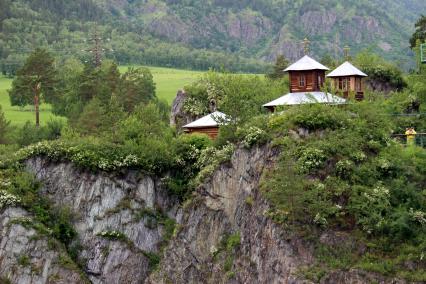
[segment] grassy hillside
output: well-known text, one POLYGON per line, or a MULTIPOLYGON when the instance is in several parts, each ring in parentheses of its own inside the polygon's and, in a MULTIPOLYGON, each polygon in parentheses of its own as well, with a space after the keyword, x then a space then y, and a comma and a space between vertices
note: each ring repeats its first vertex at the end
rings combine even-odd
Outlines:
MULTIPOLYGON (((171 104, 178 90, 191 83, 204 73, 202 72, 165 68, 155 67, 149 67, 154 77, 154 80, 156 84, 156 89, 157 97, 166 101, 171 104)), ((24 108, 14 107, 10 105, 9 97, 7 91, 10 88, 12 80, 4 77, 0 77, 0 103, 7 118, 15 125, 23 125, 27 120, 34 121, 34 113, 30 106, 24 108)), ((51 114, 50 106, 44 103, 41 107, 41 124, 45 123, 55 116, 51 114)), ((129 67, 125 66, 121 66, 120 69, 121 73, 129 67)))

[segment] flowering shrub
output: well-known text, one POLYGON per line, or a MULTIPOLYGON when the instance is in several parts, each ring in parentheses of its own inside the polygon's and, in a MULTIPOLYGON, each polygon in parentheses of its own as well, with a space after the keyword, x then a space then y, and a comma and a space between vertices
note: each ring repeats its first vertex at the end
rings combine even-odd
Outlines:
POLYGON ((326 227, 328 223, 326 218, 324 217, 319 213, 318 212, 315 216, 314 220, 313 221, 314 223, 323 227, 326 227))
POLYGON ((121 232, 113 230, 114 231, 102 231, 96 235, 110 240, 127 240, 127 236, 121 232))
POLYGON ((20 198, 7 192, 3 190, 0 190, 0 209, 11 206, 15 206, 21 202, 20 198))
POLYGON ((352 170, 353 166, 353 162, 345 159, 338 162, 337 162, 335 167, 336 169, 336 173, 339 177, 343 178, 347 178, 350 174, 352 170))
POLYGON ((267 137, 267 135, 265 131, 259 128, 254 126, 251 126, 245 131, 244 136, 242 143, 246 148, 249 148, 254 145, 265 141, 267 137))
POLYGON ((220 164, 230 160, 235 149, 235 146, 232 144, 228 144, 219 149, 213 147, 209 147, 205 149, 201 152, 200 156, 197 162, 198 167, 202 169, 198 174, 195 180, 195 184, 198 185, 205 181, 205 179, 211 176, 216 169, 220 164))
POLYGON ((420 210, 414 211, 411 207, 409 213, 412 219, 417 222, 421 224, 422 225, 426 225, 426 213, 420 210))
POLYGON ((299 159, 299 167, 302 173, 309 173, 314 170, 320 168, 325 161, 326 161, 327 157, 323 150, 318 149, 314 148, 308 148, 303 151, 302 152, 299 159))
MULTIPOLYGON (((44 156, 53 161, 66 160, 70 161, 78 166, 94 170, 97 169, 110 172, 115 171, 121 168, 127 168, 136 167, 144 169, 151 172, 157 171, 163 165, 156 165, 155 162, 140 158, 122 146, 118 145, 93 145, 82 143, 72 143, 61 141, 43 141, 18 150, 12 157, 4 161, 0 161, 0 168, 4 168, 17 162, 21 162, 35 156, 44 156)), ((162 157, 158 157, 160 160, 162 157)))

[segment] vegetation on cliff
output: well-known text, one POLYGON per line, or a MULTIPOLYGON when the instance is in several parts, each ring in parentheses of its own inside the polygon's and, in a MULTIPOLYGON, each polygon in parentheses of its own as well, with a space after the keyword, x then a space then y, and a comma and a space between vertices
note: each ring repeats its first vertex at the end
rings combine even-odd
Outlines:
MULTIPOLYGON (((184 111, 197 116, 219 109, 231 117, 227 124, 222 126, 217 140, 213 141, 202 135, 180 135, 178 130, 169 126, 167 105, 157 99, 151 73, 145 69, 130 69, 122 75, 115 64, 107 61, 97 68, 74 61, 59 69, 55 82, 56 93, 41 93, 52 103, 54 111, 68 117, 68 125, 53 121, 44 127, 34 127, 29 123, 21 129, 12 129, 0 111, 0 207, 21 205, 34 215, 38 229, 60 240, 72 256, 78 248, 73 246, 75 236, 67 212, 57 211, 38 193, 39 184, 30 176, 23 172, 21 162, 33 156, 43 156, 53 161, 70 161, 84 169, 117 174, 129 168, 164 177, 163 181, 171 193, 183 201, 223 163, 229 160, 236 147, 248 148, 267 143, 280 149, 280 156, 275 168, 263 176, 262 193, 273 207, 265 214, 298 236, 313 241, 324 231, 342 231, 351 236, 352 246, 328 246, 316 243, 318 261, 325 264, 309 268, 303 272, 306 277, 320 278, 324 271, 334 268, 342 269, 359 268, 412 280, 425 281, 426 213, 424 187, 426 183, 426 150, 417 146, 406 146, 391 136, 395 133, 401 133, 408 125, 420 130, 425 129, 426 82, 424 70, 408 75, 376 56, 364 53, 355 58, 377 78, 392 85, 394 92, 367 91, 363 102, 352 101, 344 106, 308 105, 281 109, 279 113, 271 115, 262 107, 264 103, 283 94, 288 88, 288 77, 270 79, 256 75, 243 77, 226 73, 210 72, 188 87, 184 111)), ((233 240, 228 253, 228 264, 232 266, 232 250, 239 244, 233 240)), ((31 93, 18 93, 16 83, 10 97, 24 94, 28 104, 31 93)), ((123 239, 121 235, 106 233, 109 238, 123 239)), ((152 257, 154 263, 158 263, 158 257, 152 257)))

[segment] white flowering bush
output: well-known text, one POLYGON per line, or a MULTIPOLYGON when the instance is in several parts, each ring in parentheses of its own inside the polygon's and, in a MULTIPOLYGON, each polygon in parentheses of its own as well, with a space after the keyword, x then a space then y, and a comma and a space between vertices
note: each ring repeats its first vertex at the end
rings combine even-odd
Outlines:
POLYGON ((114 230, 110 230, 112 231, 103 231, 97 234, 97 236, 105 238, 111 240, 127 240, 127 236, 121 232, 114 230))
POLYGON ((7 192, 8 191, 0 190, 0 209, 11 206, 15 206, 19 204, 21 202, 20 198, 7 192))
POLYGON ((335 167, 337 175, 342 178, 347 178, 350 174, 354 165, 352 161, 346 159, 337 162, 335 167))
POLYGON ((265 131, 259 128, 254 126, 250 126, 245 132, 244 139, 243 137, 242 144, 247 148, 249 148, 256 144, 264 142, 266 140, 267 136, 265 131))
POLYGON ((426 225, 426 213, 422 211, 418 210, 414 211, 412 207, 411 209, 410 207, 409 214, 412 219, 413 220, 419 223, 424 226, 426 225))
POLYGON ((202 169, 201 170, 195 179, 195 184, 198 185, 205 181, 206 178, 210 177, 220 164, 230 160, 235 150, 235 146, 231 143, 224 145, 221 149, 217 149, 213 147, 209 147, 200 152, 200 156, 197 162, 197 166, 202 169))
POLYGON ((299 167, 301 172, 304 173, 309 173, 314 170, 320 168, 327 159, 327 157, 324 151, 319 149, 313 148, 308 148, 301 152, 299 159, 299 167))
POLYGON ((326 218, 319 213, 317 213, 314 218, 313 222, 318 225, 322 227, 326 227, 328 223, 326 218))
POLYGON ((44 156, 53 161, 66 160, 70 161, 79 166, 93 170, 114 171, 121 168, 138 167, 151 171, 155 171, 155 165, 151 164, 132 153, 125 153, 128 151, 117 145, 105 145, 75 144, 69 143, 62 141, 45 141, 32 145, 31 145, 18 151, 8 160, 0 162, 0 168, 4 168, 18 162, 21 162, 32 157, 39 156, 44 156))
POLYGON ((204 104, 200 101, 194 98, 189 97, 189 98, 186 99, 183 105, 183 108, 184 112, 197 116, 199 116, 203 115, 208 112, 208 109, 205 104, 204 104))
POLYGON ((0 189, 6 189, 11 185, 11 181, 8 179, 4 179, 0 178, 0 189))

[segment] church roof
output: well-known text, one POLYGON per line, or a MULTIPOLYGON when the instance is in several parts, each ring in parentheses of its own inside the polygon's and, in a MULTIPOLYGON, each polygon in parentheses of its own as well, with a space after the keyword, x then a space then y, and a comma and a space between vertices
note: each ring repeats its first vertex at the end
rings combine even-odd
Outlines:
POLYGON ((287 105, 291 105, 310 104, 314 103, 331 104, 346 104, 346 100, 340 97, 333 95, 329 93, 319 92, 299 92, 295 93, 289 93, 279 98, 268 103, 263 105, 265 107, 271 107, 287 105))
POLYGON ((361 71, 350 63, 351 62, 346 61, 334 70, 327 75, 327 77, 332 77, 351 76, 357 76, 368 77, 366 76, 368 75, 361 71))
POLYGON ((328 70, 330 69, 318 62, 307 55, 306 55, 300 59, 296 62, 291 65, 283 71, 295 71, 314 70, 328 70))
POLYGON ((185 128, 197 128, 210 127, 214 127, 218 126, 224 122, 226 120, 228 120, 227 115, 218 111, 216 111, 199 119, 192 122, 182 127, 185 128))

